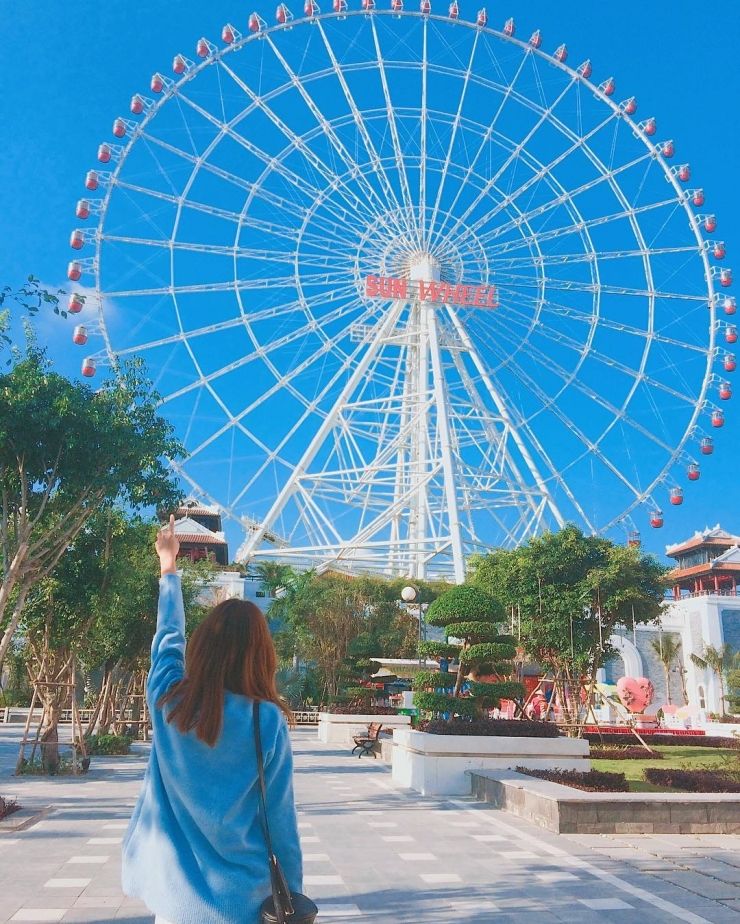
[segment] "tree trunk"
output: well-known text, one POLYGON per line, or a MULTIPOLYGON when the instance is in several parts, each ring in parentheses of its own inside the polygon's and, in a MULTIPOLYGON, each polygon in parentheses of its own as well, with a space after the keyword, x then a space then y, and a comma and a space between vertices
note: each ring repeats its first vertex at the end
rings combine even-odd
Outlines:
POLYGON ((664 670, 666 686, 666 690, 667 704, 672 705, 671 691, 670 678, 670 664, 664 664, 664 670))
POLYGON ((60 761, 58 728, 60 715, 60 711, 57 702, 52 702, 45 711, 46 722, 40 736, 41 748, 41 759, 42 767, 46 773, 54 774, 59 770, 60 761))

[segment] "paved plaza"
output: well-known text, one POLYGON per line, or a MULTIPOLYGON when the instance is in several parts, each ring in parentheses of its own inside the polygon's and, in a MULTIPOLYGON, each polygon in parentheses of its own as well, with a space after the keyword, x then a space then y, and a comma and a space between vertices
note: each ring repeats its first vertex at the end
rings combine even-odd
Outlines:
MULTIPOLYGON (((463 921, 533 924, 627 921, 729 924, 740 921, 740 836, 592 836, 554 835, 469 799, 428 798, 395 790, 388 767, 379 761, 350 759, 347 752, 317 742, 315 730, 299 730, 293 734, 296 763, 296 785, 305 863, 305 890, 318 901, 321 921, 415 922, 421 924, 463 921)), ((152 922, 145 907, 120 892, 120 844, 145 766, 146 747, 137 747, 135 757, 96 759, 88 777, 77 779, 17 779, 11 776, 21 729, 0 726, 0 793, 17 796, 26 808, 54 808, 40 821, 22 832, 0 833, 0 921, 152 922)))

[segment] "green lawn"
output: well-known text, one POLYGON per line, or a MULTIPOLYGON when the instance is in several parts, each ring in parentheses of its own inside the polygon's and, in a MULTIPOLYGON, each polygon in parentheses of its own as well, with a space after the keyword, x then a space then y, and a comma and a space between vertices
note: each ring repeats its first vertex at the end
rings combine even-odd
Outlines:
POLYGON ((729 749, 711 748, 691 746, 654 747, 655 749, 664 755, 662 761, 648 758, 644 760, 592 760, 593 769, 603 771, 624 773, 632 792, 666 792, 677 791, 673 788, 656 786, 643 780, 643 770, 649 767, 692 769, 722 769, 726 764, 727 758, 737 754, 729 749))

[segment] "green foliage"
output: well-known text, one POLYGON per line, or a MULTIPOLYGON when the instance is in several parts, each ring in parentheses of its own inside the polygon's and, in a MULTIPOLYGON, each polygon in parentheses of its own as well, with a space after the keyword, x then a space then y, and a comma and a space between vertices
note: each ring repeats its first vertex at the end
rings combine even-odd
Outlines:
POLYGON ((488 673, 496 673, 499 667, 504 677, 514 672, 511 663, 516 651, 512 637, 500 634, 499 624, 505 614, 502 605, 487 593, 476 587, 464 584, 448 589, 429 607, 428 620, 433 625, 444 626, 446 635, 460 640, 459 644, 432 642, 423 643, 418 647, 421 654, 436 657, 457 658, 460 667, 452 675, 455 680, 436 681, 435 675, 425 672, 415 677, 413 685, 415 691, 414 702, 420 710, 436 714, 457 712, 467 717, 482 716, 484 709, 497 707, 503 698, 519 698, 525 693, 521 685, 499 680, 486 683, 472 683, 470 690, 472 698, 460 698, 464 676, 470 673, 477 677, 484 669, 488 673), (429 693, 423 688, 439 686, 454 687, 451 694, 429 693), (459 702, 465 702, 461 712, 458 706, 459 702))
MULTIPOLYGON (((271 569, 272 580, 279 583, 268 613, 274 634, 277 651, 282 664, 307 664, 314 667, 320 682, 320 699, 330 701, 339 695, 342 689, 358 686, 358 681, 366 679, 378 668, 372 656, 409 657, 415 655, 419 621, 401 605, 400 591, 406 582, 401 580, 389 581, 369 576, 351 577, 332 573, 298 572, 281 565, 279 570, 271 569)), ((421 599, 433 597, 435 592, 432 586, 423 584, 418 588, 421 599)))
POLYGON ((19 621, 25 597, 38 582, 49 576, 90 518, 117 504, 133 510, 154 506, 174 506, 180 497, 167 461, 182 453, 171 427, 158 413, 158 399, 142 374, 138 361, 120 368, 118 378, 102 381, 95 392, 86 384, 71 381, 51 371, 44 353, 31 344, 8 372, 0 376, 0 564, 3 568, 0 589, 0 627, 6 628, 0 643, 0 664, 6 656, 19 621))
POLYGON ((414 693, 414 705, 423 712, 437 715, 442 714, 448 714, 472 718, 478 715, 481 706, 472 698, 452 697, 447 694, 418 691, 414 693))
POLYGON ((418 652, 421 656, 425 656, 435 658, 454 658, 458 656, 460 650, 460 646, 444 642, 428 641, 418 644, 418 652))
POLYGON ((608 641, 617 626, 649 623, 658 618, 663 600, 665 569, 654 558, 640 553, 639 549, 619 546, 601 537, 586 536, 574 526, 568 526, 556 533, 547 533, 514 550, 501 550, 474 560, 473 583, 493 596, 507 609, 514 607, 521 620, 522 643, 531 659, 554 671, 560 670, 565 663, 571 666, 574 673, 586 674, 602 665, 614 653, 608 641))
POLYGON ((736 714, 740 713, 740 668, 735 668, 728 673, 727 678, 727 683, 728 693, 726 699, 728 710, 731 713, 736 714))
POLYGON ((418 671, 414 677, 414 689, 419 690, 443 688, 451 689, 455 686, 456 680, 456 673, 437 671, 418 671))
POLYGON ((105 734, 89 736, 85 741, 87 753, 92 756, 97 755, 129 755, 133 738, 123 735, 105 734))
MULTIPOLYGON (((429 625, 444 626, 453 622, 463 624, 502 621, 505 615, 503 606, 494 597, 474 585, 463 584, 452 588, 437 598, 429 607, 426 618, 429 625)), ((457 637, 463 637, 465 633, 455 633, 457 637)))

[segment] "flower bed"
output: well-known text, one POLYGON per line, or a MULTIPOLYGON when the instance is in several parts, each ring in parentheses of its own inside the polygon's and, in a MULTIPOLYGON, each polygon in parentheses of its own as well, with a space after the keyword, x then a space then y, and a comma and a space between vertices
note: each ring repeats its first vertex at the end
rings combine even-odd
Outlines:
POLYGON ((689 770, 681 769, 646 768, 643 775, 647 781, 655 785, 664 786, 690 792, 713 793, 740 793, 740 780, 733 774, 721 771, 702 769, 689 770))
POLYGON ((593 770, 586 771, 564 770, 549 770, 529 769, 518 765, 517 772, 534 777, 589 792, 629 792, 629 786, 623 773, 616 773, 593 770))
POLYGON ((542 738, 557 738, 561 736, 556 724, 526 720, 506 719, 476 720, 468 721, 461 719, 436 719, 421 723, 418 729, 429 734, 442 735, 487 736, 496 736, 542 738))
POLYGON ((618 747, 614 746, 604 747, 599 747, 592 744, 590 751, 591 760, 659 760, 663 759, 663 754, 656 750, 649 751, 639 746, 630 746, 618 747))
POLYGON ((6 799, 0 796, 0 821, 13 813, 19 810, 21 806, 13 799, 6 799))

